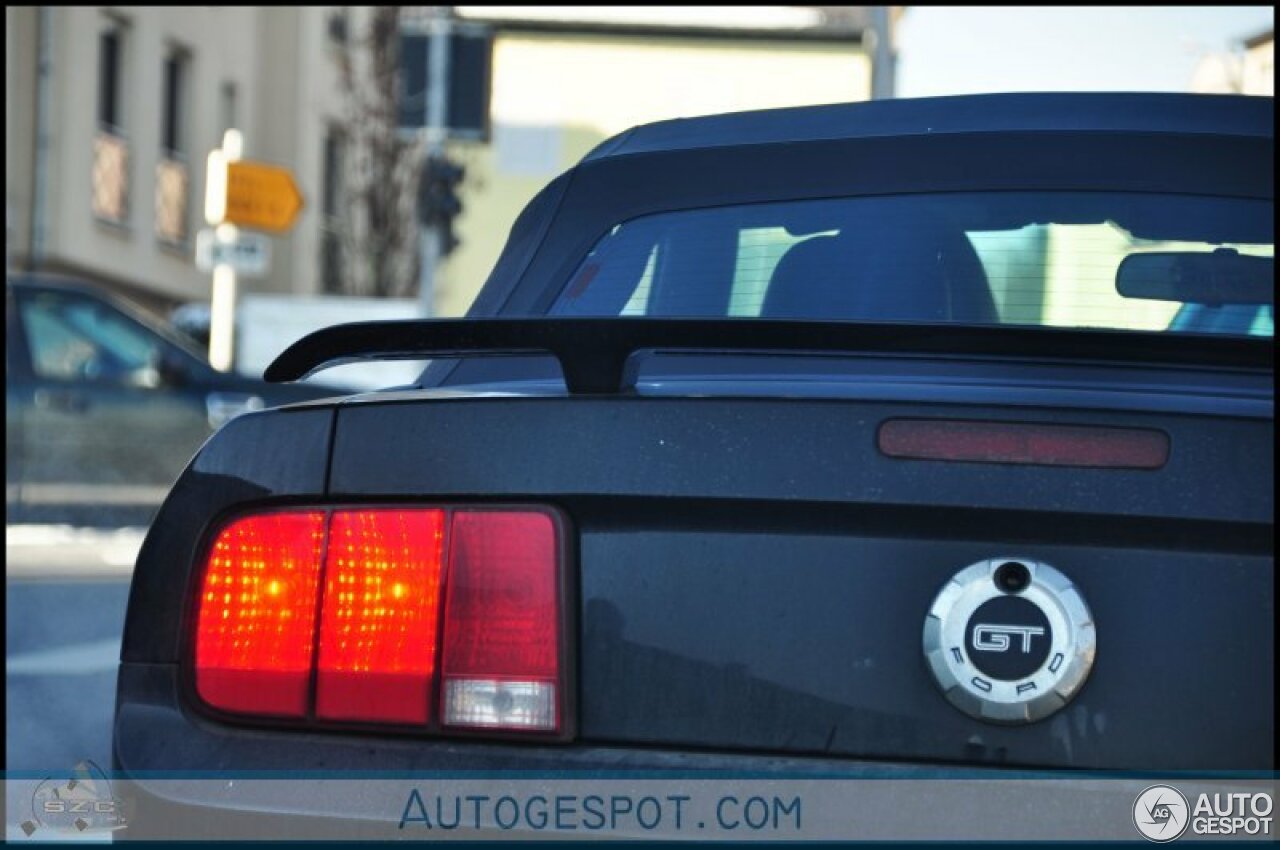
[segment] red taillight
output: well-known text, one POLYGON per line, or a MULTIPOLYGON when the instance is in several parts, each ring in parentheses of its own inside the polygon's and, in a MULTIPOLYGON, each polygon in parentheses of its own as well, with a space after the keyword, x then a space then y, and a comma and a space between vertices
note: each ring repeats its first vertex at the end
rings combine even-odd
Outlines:
POLYGON ((226 710, 303 717, 307 708, 325 516, 319 511, 247 516, 224 527, 213 543, 200 599, 195 658, 197 691, 207 703, 226 710))
POLYGON ((880 425, 877 444, 883 453, 895 458, 1124 469, 1158 469, 1168 461, 1170 440, 1164 432, 1150 429, 982 421, 891 419, 880 425))
POLYGON ((427 723, 432 680, 435 668, 444 522, 443 510, 336 511, 331 518, 327 551, 316 691, 316 715, 326 719, 427 723))
POLYGON ((555 532, 547 515, 515 512, 461 511, 454 514, 444 636, 442 722, 448 725, 546 730, 557 729, 557 685, 559 673, 557 586, 555 570, 555 532))
POLYGON ((196 691, 207 704, 227 712, 314 718, 321 720, 551 732, 564 731, 559 545, 556 524, 546 511, 379 507, 360 509, 278 511, 237 519, 219 533, 210 552, 199 602, 195 654, 196 691))

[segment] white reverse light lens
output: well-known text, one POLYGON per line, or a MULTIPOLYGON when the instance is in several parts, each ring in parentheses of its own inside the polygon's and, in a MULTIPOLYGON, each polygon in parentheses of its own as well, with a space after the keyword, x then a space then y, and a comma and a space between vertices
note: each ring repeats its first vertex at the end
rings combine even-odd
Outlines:
POLYGON ((553 730, 557 729, 556 716, 555 684, 550 682, 508 681, 477 679, 447 679, 445 684, 443 721, 445 725, 530 730, 553 730))

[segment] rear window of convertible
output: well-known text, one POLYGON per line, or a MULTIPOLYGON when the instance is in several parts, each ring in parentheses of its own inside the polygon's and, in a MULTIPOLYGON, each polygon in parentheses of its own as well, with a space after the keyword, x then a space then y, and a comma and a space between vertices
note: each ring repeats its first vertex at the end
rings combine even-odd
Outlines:
POLYGON ((1270 200, 1092 192, 1001 192, 889 196, 766 203, 671 212, 637 218, 617 225, 599 241, 568 280, 549 311, 560 316, 758 317, 925 323, 997 324, 1263 336, 1273 336, 1273 204, 1270 200))

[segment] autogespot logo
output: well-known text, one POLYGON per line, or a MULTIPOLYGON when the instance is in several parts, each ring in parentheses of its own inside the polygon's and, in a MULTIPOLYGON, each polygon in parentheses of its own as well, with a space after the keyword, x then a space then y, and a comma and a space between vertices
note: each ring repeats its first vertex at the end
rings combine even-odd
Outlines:
POLYGON ((1177 789, 1164 785, 1155 785, 1143 790, 1136 799, 1133 808, 1133 818, 1135 826, 1144 837, 1155 842, 1167 842, 1178 838, 1185 832, 1189 821, 1189 812, 1187 800, 1177 789))

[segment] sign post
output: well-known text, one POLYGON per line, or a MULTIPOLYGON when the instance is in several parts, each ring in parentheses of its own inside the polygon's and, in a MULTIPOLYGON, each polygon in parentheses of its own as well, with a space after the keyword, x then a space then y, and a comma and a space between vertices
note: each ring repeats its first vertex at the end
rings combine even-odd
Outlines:
POLYGON ((270 243, 265 236, 240 232, 239 227, 282 233, 291 228, 304 202, 289 170, 269 164, 242 160, 243 138, 238 130, 228 129, 224 135, 222 147, 211 152, 208 157, 205 216, 214 231, 202 231, 197 237, 197 265, 203 270, 212 270, 209 358, 212 367, 228 372, 234 363, 234 331, 237 273, 253 276, 264 275, 269 267, 270 243))
MULTIPOLYGON (((234 319, 237 281, 235 267, 226 263, 213 264, 210 312, 209 363, 217 370, 226 372, 232 369, 234 352, 234 319)), ((211 152, 208 158, 206 189, 206 222, 219 228, 224 239, 235 239, 235 225, 226 224, 227 195, 229 163, 240 159, 243 147, 243 138, 238 130, 228 129, 224 135, 222 147, 211 152)))

